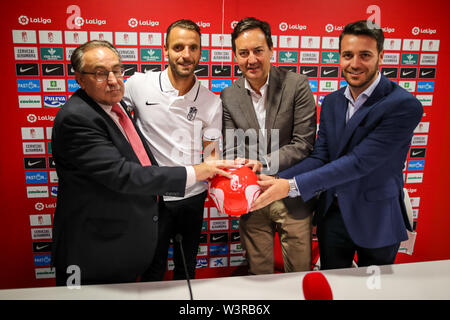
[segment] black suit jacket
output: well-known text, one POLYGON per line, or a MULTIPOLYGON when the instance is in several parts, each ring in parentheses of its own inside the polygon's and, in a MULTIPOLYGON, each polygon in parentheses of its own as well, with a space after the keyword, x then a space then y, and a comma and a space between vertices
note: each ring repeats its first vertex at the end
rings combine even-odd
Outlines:
POLYGON ((70 265, 79 266, 81 273, 81 283, 103 283, 132 281, 148 267, 154 254, 157 240, 158 205, 157 196, 165 194, 183 196, 186 182, 186 169, 182 167, 158 167, 148 148, 144 142, 153 166, 142 167, 132 148, 118 127, 105 111, 80 88, 61 109, 55 118, 52 136, 52 149, 59 181, 58 195, 53 228, 53 253, 52 260, 56 270, 58 280, 70 265))

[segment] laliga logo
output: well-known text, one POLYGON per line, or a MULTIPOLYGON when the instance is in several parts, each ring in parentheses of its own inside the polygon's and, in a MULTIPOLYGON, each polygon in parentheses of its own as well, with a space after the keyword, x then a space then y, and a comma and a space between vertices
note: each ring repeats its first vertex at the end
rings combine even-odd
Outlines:
POLYGON ((33 123, 37 121, 37 119, 36 115, 32 114, 29 114, 27 117, 28 122, 33 123))
POLYGON ((138 26, 138 22, 137 19, 133 18, 131 18, 130 20, 129 18, 128 25, 133 28, 134 28, 138 26))
POLYGON ((330 23, 325 26, 325 31, 329 33, 335 31, 342 31, 344 28, 344 26, 334 26, 334 25, 330 23))
POLYGON ((413 35, 418 35, 420 33, 430 34, 431 35, 436 33, 436 29, 426 28, 428 29, 421 29, 418 27, 414 27, 411 32, 412 32, 413 35))
POLYGON ((74 24, 79 27, 83 26, 84 24, 84 19, 80 16, 76 17, 74 20, 74 24))
POLYGON ((286 31, 288 28, 288 24, 285 22, 281 22, 279 26, 279 29, 282 31, 286 31))
POLYGON ((23 15, 22 15, 18 18, 18 22, 22 25, 26 25, 29 23, 42 23, 44 24, 51 23, 51 19, 46 19, 41 17, 37 18, 31 18, 33 17, 28 18, 27 16, 23 15))
POLYGON ((27 16, 21 15, 18 19, 18 20, 21 25, 25 25, 29 23, 29 20, 27 16))
POLYGON ((326 32, 332 32, 334 28, 335 27, 331 24, 327 24, 325 27, 326 32))
POLYGON ((138 20, 134 18, 130 18, 128 21, 128 25, 133 28, 137 27, 138 25, 145 26, 150 26, 152 27, 157 26, 159 25, 159 21, 145 20, 146 21, 139 20, 138 22, 138 20))
POLYGON ((290 25, 285 22, 281 22, 279 26, 279 29, 282 31, 286 31, 288 29, 299 30, 301 30, 299 31, 308 29, 306 25, 302 25, 298 24, 290 25))
POLYGON ((102 25, 106 25, 106 20, 103 20, 95 18, 92 19, 88 18, 83 18, 81 15, 81 9, 79 6, 75 5, 69 5, 67 8, 66 13, 71 15, 67 18, 66 23, 67 28, 71 30, 74 29, 80 29, 84 24, 89 25, 87 24, 100 26, 102 25))

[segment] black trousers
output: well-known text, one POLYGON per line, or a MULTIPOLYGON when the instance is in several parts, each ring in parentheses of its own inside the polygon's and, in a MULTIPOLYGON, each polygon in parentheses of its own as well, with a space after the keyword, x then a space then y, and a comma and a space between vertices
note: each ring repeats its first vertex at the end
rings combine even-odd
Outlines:
POLYGON ((179 233, 182 237, 182 243, 183 251, 186 261, 189 277, 193 280, 195 277, 196 261, 203 219, 203 210, 207 192, 185 199, 177 201, 166 201, 161 207, 158 224, 158 242, 154 257, 150 266, 141 277, 141 281, 162 281, 167 267, 168 251, 171 239, 173 239, 173 258, 175 266, 173 276, 174 280, 186 279, 182 258, 180 246, 174 237, 179 233))
POLYGON ((344 224, 339 207, 336 200, 335 200, 323 218, 318 222, 317 229, 317 233, 319 244, 319 249, 321 270, 344 268, 350 268, 356 252, 357 257, 357 263, 359 267, 374 265, 385 265, 394 263, 400 243, 389 246, 378 248, 364 248, 356 245, 351 239, 344 224))

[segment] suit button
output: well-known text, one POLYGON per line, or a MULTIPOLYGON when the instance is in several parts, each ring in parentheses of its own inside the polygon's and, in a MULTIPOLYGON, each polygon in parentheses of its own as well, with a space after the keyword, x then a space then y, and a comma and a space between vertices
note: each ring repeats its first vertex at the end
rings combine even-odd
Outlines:
POLYGON ((159 217, 157 216, 153 216, 153 222, 157 222, 159 219, 159 217))

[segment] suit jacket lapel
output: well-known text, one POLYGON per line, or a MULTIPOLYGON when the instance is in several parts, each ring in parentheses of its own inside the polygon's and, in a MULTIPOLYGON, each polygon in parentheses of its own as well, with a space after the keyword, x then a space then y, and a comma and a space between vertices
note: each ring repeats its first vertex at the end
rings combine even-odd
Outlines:
POLYGON ((266 139, 269 144, 270 138, 270 130, 272 129, 280 107, 280 104, 283 88, 284 79, 281 78, 282 75, 278 69, 272 66, 270 71, 269 78, 269 83, 266 104, 265 103, 266 111, 266 116, 265 127, 267 131, 266 139))
POLYGON ((135 120, 131 115, 129 111, 129 109, 125 102, 122 100, 120 103, 124 109, 128 116, 131 120, 139 136, 148 155, 150 159, 151 164, 154 166, 158 166, 158 164, 151 151, 149 147, 145 138, 137 125, 135 120))
MULTIPOLYGON (((338 151, 338 155, 340 154, 350 139, 353 133, 358 126, 371 110, 376 107, 386 94, 388 90, 388 80, 383 75, 380 82, 371 95, 367 100, 353 115, 349 120, 346 125, 342 135, 340 139, 340 146, 338 151)), ((346 113, 348 102, 342 91, 342 96, 344 101, 345 109, 342 113, 345 121, 346 113)))
MULTIPOLYGON (((107 113, 91 98, 86 94, 84 90, 80 89, 75 93, 80 95, 81 98, 95 110, 100 116, 104 118, 106 122, 110 125, 117 134, 117 135, 121 137, 123 141, 122 147, 127 150, 131 150, 131 151, 135 158, 136 162, 140 163, 140 162, 131 146, 127 140, 123 135, 119 128, 107 113)), ((128 111, 126 104, 121 100, 121 105, 123 106, 125 111, 130 118, 137 131, 137 132, 141 139, 152 164, 153 165, 158 165, 152 154, 147 144, 145 139, 137 126, 135 122, 131 117, 128 111)))
MULTIPOLYGON (((338 152, 336 156, 337 158, 343 146, 343 139, 341 138, 345 132, 346 126, 346 113, 348 102, 344 95, 342 90, 338 98, 339 99, 336 103, 336 106, 334 111, 335 129, 335 137, 333 138, 337 139, 337 141, 339 145, 338 152)), ((319 129, 320 131, 320 126, 319 129)))
POLYGON ((239 107, 243 115, 246 119, 249 125, 249 128, 254 128, 258 130, 260 129, 258 121, 255 112, 253 104, 250 93, 248 91, 245 87, 244 78, 242 77, 235 81, 237 85, 240 89, 238 93, 239 95, 239 107))

